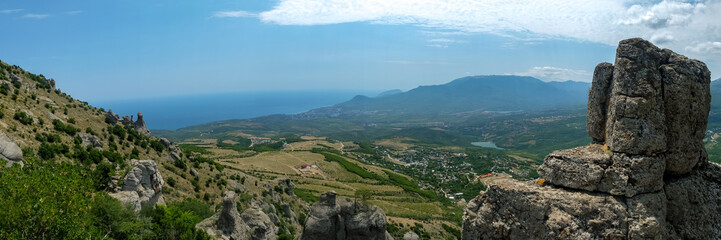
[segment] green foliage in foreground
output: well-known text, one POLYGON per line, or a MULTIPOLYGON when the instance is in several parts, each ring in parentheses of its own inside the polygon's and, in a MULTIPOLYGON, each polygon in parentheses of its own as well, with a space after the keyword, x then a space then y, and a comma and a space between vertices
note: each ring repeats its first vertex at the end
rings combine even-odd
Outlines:
POLYGON ((64 162, 63 164, 50 164, 40 167, 28 165, 23 168, 16 166, 4 169, 0 173, 0 226, 0 239, 30 239, 34 238, 47 239, 67 239, 98 238, 102 236, 94 227, 89 217, 90 213, 91 179, 87 171, 64 162))
POLYGON ((139 217, 133 211, 102 191, 96 191, 96 180, 98 170, 94 171, 82 166, 63 163, 42 162, 38 159, 30 157, 29 162, 23 169, 18 166, 0 169, 0 223, 0 239, 101 239, 105 237, 112 239, 209 239, 206 233, 195 229, 194 225, 213 213, 208 205, 196 200, 187 200, 156 207, 146 206, 139 217))

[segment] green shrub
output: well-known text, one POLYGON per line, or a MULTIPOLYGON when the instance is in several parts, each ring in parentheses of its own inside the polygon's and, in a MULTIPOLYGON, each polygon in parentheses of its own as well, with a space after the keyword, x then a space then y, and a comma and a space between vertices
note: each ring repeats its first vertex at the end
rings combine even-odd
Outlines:
POLYGON ((17 112, 16 112, 13 118, 14 119, 25 125, 28 125, 32 123, 33 121, 32 117, 29 117, 25 112, 19 111, 17 112))
POLYGON ((96 189, 100 190, 104 190, 108 189, 110 181, 112 180, 112 175, 113 177, 115 173, 115 169, 113 164, 106 162, 102 162, 97 165, 95 170, 93 172, 93 178, 95 181, 95 185, 96 189))
POLYGON ((54 119, 53 121, 54 129, 58 131, 64 132, 69 135, 72 136, 74 136, 77 132, 81 131, 80 130, 73 126, 69 124, 65 124, 61 121, 57 119, 54 119))
POLYGON ((0 212, 0 239, 71 239, 102 238, 102 234, 97 231, 90 216, 90 201, 92 181, 83 169, 67 163, 60 164, 48 164, 38 167, 27 165, 23 168, 17 167, 3 169, 0 175, 0 212))
POLYGON ((167 182, 169 186, 174 187, 175 187, 176 183, 175 179, 171 177, 169 177, 166 182, 166 184, 167 182))

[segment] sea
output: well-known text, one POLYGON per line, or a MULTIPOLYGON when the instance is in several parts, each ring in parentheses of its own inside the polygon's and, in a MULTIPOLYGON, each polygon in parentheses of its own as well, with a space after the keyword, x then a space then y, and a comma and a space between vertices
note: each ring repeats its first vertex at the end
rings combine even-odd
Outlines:
POLYGON ((267 91, 188 95, 180 96, 160 97, 120 100, 112 100, 89 102, 93 106, 110 110, 121 116, 128 115, 134 115, 136 120, 138 112, 142 112, 146 125, 150 129, 175 129, 217 121, 235 119, 244 119, 276 114, 295 114, 321 107, 329 106, 350 100, 356 95, 375 96, 382 91, 354 90, 314 90, 298 91, 267 91))

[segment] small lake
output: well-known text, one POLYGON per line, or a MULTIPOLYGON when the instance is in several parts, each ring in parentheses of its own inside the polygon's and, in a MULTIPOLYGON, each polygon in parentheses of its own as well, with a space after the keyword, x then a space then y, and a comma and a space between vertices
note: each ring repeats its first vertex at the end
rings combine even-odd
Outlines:
POLYGON ((484 147, 487 148, 491 148, 495 149, 504 150, 504 149, 497 146, 496 145, 495 143, 491 142, 472 142, 471 144, 474 146, 484 147))

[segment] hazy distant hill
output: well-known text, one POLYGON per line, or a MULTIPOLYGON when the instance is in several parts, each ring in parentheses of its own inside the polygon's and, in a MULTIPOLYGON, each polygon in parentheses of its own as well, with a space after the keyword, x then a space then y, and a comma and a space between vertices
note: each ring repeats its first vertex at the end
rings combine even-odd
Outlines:
POLYGON ((376 96, 376 98, 385 97, 392 95, 398 94, 403 92, 402 90, 398 89, 391 89, 393 90, 389 90, 382 92, 376 96))
POLYGON ((305 113, 289 115, 273 115, 249 119, 220 121, 173 130, 153 130, 156 134, 176 140, 201 137, 231 135, 240 132, 271 137, 293 134, 325 136, 348 140, 367 140, 394 137, 409 137, 422 142, 444 145, 469 145, 473 141, 493 141, 505 148, 515 148, 543 154, 560 146, 574 146, 588 142, 585 132, 585 106, 590 83, 569 81, 563 82, 544 82, 533 77, 510 76, 474 76, 457 79, 444 85, 423 86, 404 92, 399 92, 389 95, 370 97, 359 95, 348 101, 331 106, 312 110, 305 113), (564 129, 562 133, 557 134, 558 129, 564 129))
POLYGON ((444 85, 422 86, 409 91, 373 98, 359 95, 349 101, 328 107, 311 110, 303 115, 321 117, 341 117, 345 115, 429 115, 442 115, 471 112, 496 111, 500 112, 513 111, 532 111, 567 106, 585 104, 590 83, 569 81, 563 82, 544 82, 533 77, 513 76, 473 76, 457 79, 444 85))

